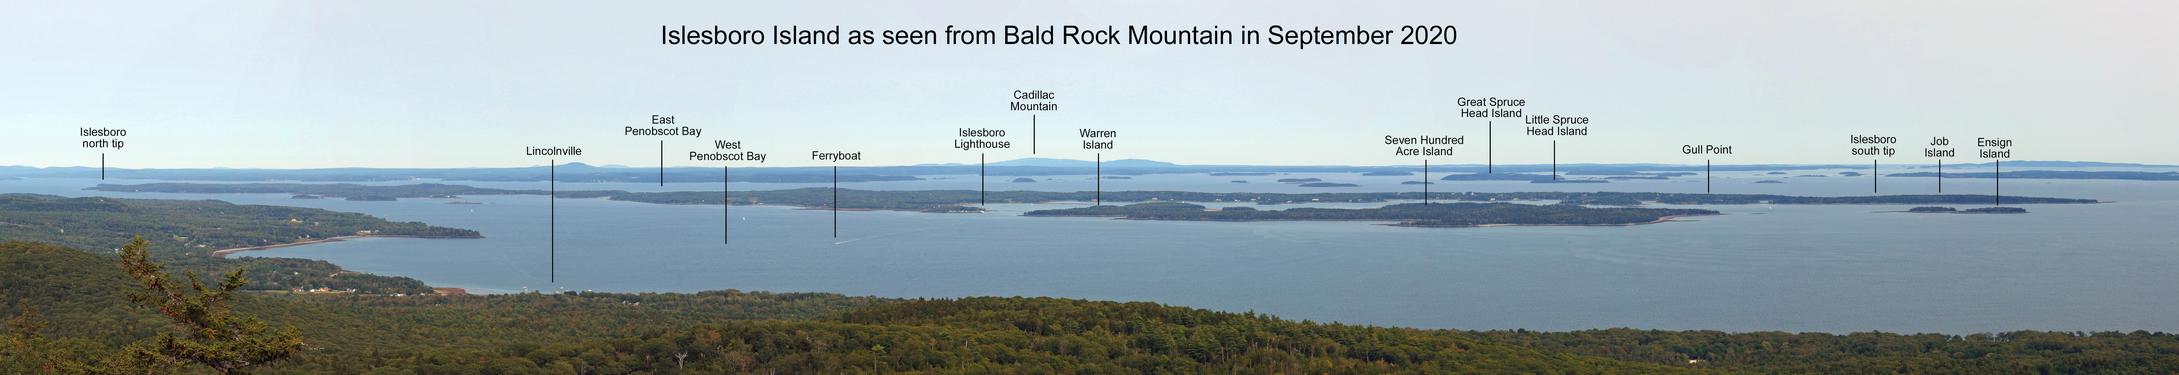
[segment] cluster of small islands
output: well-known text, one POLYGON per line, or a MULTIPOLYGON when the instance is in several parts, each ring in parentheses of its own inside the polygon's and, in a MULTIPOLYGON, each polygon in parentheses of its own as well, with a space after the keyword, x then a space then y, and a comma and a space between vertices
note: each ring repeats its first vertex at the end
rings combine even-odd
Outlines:
MULTIPOLYGON (((780 205, 816 209, 914 211, 936 213, 967 213, 986 212, 978 203, 1120 202, 1133 204, 1028 211, 1024 217, 1110 217, 1139 220, 1255 221, 1383 221, 1402 226, 1429 227, 1464 227, 1510 225, 1629 225, 1661 222, 1680 217, 1720 214, 1706 209, 1636 207, 1649 203, 1675 205, 1802 204, 1913 204, 1917 205, 2002 204, 2083 204, 2099 202, 2093 199, 1974 195, 1898 195, 1823 197, 1756 194, 1715 194, 1636 192, 1406 192, 1356 192, 1278 193, 1151 191, 1070 192, 945 190, 890 191, 814 188, 743 191, 728 194, 721 191, 637 192, 614 190, 550 191, 530 189, 500 189, 447 184, 376 185, 285 183, 150 183, 142 184, 99 184, 86 190, 121 192, 290 194, 297 199, 339 198, 358 201, 388 201, 406 198, 458 199, 465 195, 550 195, 561 199, 592 198, 660 204, 780 205), (1299 208, 1265 210, 1231 204, 1275 205, 1310 203, 1395 203, 1375 208, 1299 208), (1182 202, 1219 203, 1228 207, 1216 208, 1182 202)), ((1959 210, 1941 207, 1917 207, 1906 212, 2025 213, 2018 208, 2000 207, 1959 210)), ((1280 179, 1281 183, 1321 183, 1313 179, 1280 179)), ((457 199, 448 204, 479 204, 457 199)))
MULTIPOLYGON (((1667 180, 1678 177, 1697 176, 1701 173, 1680 171, 1639 171, 1608 169, 1567 171, 1563 173, 1449 173, 1435 179, 1442 181, 1508 181, 1547 184, 1598 184, 1626 180, 1667 180)), ((2103 179, 2159 181, 2179 181, 2179 172, 2078 171, 2027 170, 2002 173, 2002 177, 2020 179, 2103 179)), ((1988 172, 1905 172, 1884 175, 1890 177, 1938 177, 1950 179, 1990 179, 2000 175, 1988 172)), ((1310 188, 1337 188, 1360 187, 1360 184, 1329 181, 1313 177, 1276 179, 1275 182, 1310 188)), ((1820 178, 1833 176, 1822 174, 1794 174, 1782 171, 1768 171, 1754 176, 1774 178, 1753 181, 1754 184, 1783 184, 1788 182, 1777 178, 1820 178)), ((1356 173, 1360 176, 1377 177, 1414 176, 1414 172, 1399 170, 1369 170, 1356 173)), ((1271 176, 1279 174, 1275 172, 1209 172, 1209 176, 1252 177, 1271 176)), ((1844 177, 1858 177, 1868 175, 1857 171, 1842 171, 1835 174, 1844 177)), ((1014 183, 1033 183, 1041 181, 1031 177, 1017 177, 1010 181, 1014 183)), ((1401 185, 1426 185, 1434 182, 1418 181, 1402 181, 1401 185)), ((1131 179, 1131 176, 1104 176, 1103 179, 1131 179)), ((1253 182, 1249 180, 1230 180, 1231 183, 1244 184, 1253 182)), ((910 180, 919 178, 906 177, 910 180)))

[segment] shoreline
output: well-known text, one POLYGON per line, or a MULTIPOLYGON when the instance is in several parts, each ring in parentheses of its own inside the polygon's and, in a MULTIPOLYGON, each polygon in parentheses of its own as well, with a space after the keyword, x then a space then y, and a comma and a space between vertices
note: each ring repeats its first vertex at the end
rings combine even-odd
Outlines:
POLYGON ((358 239, 370 236, 358 235, 350 235, 346 236, 337 236, 314 240, 270 245, 232 248, 215 250, 211 252, 212 257, 224 258, 228 255, 242 252, 275 249, 280 248, 345 241, 351 239, 358 239))
POLYGON ((1131 218, 1122 216, 1071 216, 1067 215, 1049 216, 1032 216, 1035 217, 1059 217, 1104 218, 1111 220, 1152 221, 1209 222, 1234 223, 1269 222, 1381 222, 1392 221, 1394 222, 1375 224, 1384 226, 1418 228, 1477 228, 1500 227, 1621 227, 1656 224, 1670 222, 1685 217, 1725 215, 1721 213, 1716 214, 1682 215, 1668 215, 1650 221, 1618 224, 1514 224, 1508 223, 1469 225, 1419 225, 1402 223, 1395 219, 1316 219, 1294 220, 1187 220, 1131 218))
POLYGON ((1392 226, 1436 228, 1467 228, 1490 227, 1528 227, 1551 226, 1578 227, 1627 227, 1671 222, 1683 217, 1710 216, 1725 215, 1721 213, 1719 214, 1685 215, 1672 215, 1664 216, 1654 220, 1645 222, 1617 224, 1490 224, 1467 226, 1436 226, 1420 225, 1386 224, 1392 226))
POLYGON ((229 255, 242 252, 266 250, 307 245, 340 242, 349 240, 369 238, 416 238, 439 239, 459 239, 464 237, 427 237, 400 235, 351 235, 330 237, 308 241, 256 246, 221 249, 212 251, 210 256, 224 258, 229 255))

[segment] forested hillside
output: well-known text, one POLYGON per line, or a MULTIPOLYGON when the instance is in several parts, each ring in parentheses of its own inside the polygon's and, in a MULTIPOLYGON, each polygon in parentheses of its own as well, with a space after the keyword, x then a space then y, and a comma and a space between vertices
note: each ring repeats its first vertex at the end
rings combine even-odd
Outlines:
POLYGON ((147 240, 153 257, 174 267, 211 275, 247 265, 252 283, 246 288, 257 290, 317 289, 348 290, 369 294, 415 294, 432 292, 426 285, 413 279, 342 272, 338 266, 323 261, 282 258, 227 259, 211 256, 213 250, 294 243, 358 234, 367 231, 373 235, 439 238, 474 238, 482 235, 471 230, 433 226, 418 222, 394 222, 368 215, 309 208, 257 205, 238 205, 216 200, 167 200, 91 197, 75 198, 30 194, 0 194, 0 240, 24 240, 51 243, 98 253, 111 253, 137 235, 147 240))
MULTIPOLYGON (((1820 372, 1865 373, 2168 373, 2179 370, 2179 337, 2161 333, 2098 333, 2020 332, 1971 336, 1616 330, 1565 332, 1420 330, 1289 321, 1259 314, 1219 312, 1159 305, 1043 298, 974 298, 951 300, 892 300, 821 294, 777 294, 722 291, 691 294, 529 294, 486 296, 406 296, 247 294, 236 297, 237 312, 261 318, 273 327, 295 327, 306 343, 299 354, 252 370, 258 373, 853 373, 884 372, 1245 373, 1515 372, 1519 373, 1820 372)), ((17 302, 0 309, 0 316, 14 317, 0 337, 0 373, 38 373, 55 362, 94 363, 116 356, 122 346, 174 328, 124 297, 131 286, 112 258, 40 243, 0 243, 0 298, 17 302), (38 309, 37 318, 24 319, 25 308, 38 309)))

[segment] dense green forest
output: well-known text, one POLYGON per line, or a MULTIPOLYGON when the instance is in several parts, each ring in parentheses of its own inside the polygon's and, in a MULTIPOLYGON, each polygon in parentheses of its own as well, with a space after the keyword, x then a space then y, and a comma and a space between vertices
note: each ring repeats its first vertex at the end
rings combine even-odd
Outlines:
POLYGON ((1448 227, 1467 227, 1489 225, 1624 225, 1649 223, 1676 216, 1713 215, 1718 211, 1695 209, 1627 208, 1594 208, 1568 204, 1541 205, 1508 203, 1485 203, 1397 204, 1376 208, 1352 209, 1328 208, 1293 208, 1281 210, 1259 210, 1249 207, 1228 207, 1217 210, 1207 210, 1205 206, 1175 202, 1152 202, 1121 206, 1111 205, 1031 211, 1026 216, 1091 216, 1149 220, 1256 221, 1329 220, 1369 220, 1394 221, 1403 226, 1448 227))
POLYGON ((72 198, 30 194, 0 194, 0 239, 39 241, 103 253, 118 250, 130 237, 141 235, 149 242, 152 257, 178 268, 212 275, 247 265, 252 290, 328 289, 375 293, 430 293, 432 289, 413 279, 343 272, 339 267, 323 261, 280 258, 223 258, 211 256, 214 250, 293 243, 354 235, 367 230, 374 235, 437 238, 475 238, 481 235, 471 230, 432 226, 417 222, 394 222, 362 214, 307 208, 257 205, 237 205, 219 201, 124 199, 97 197, 72 198))
POLYGON ((0 238, 35 238, 68 246, 91 249, 116 249, 132 235, 143 234, 156 245, 185 249, 220 249, 272 245, 353 235, 367 230, 380 235, 437 238, 479 238, 480 234, 471 230, 431 226, 418 222, 394 222, 362 214, 307 208, 260 205, 238 205, 216 200, 167 200, 94 197, 71 198, 31 194, 0 194, 0 238))
MULTIPOLYGON (((1420 192, 1280 193, 1147 191, 1067 192, 950 190, 881 191, 849 189, 803 188, 778 190, 737 191, 727 195, 719 191, 633 192, 610 190, 558 191, 557 198, 597 198, 657 204, 770 204, 829 209, 836 203, 842 209, 864 209, 945 212, 972 210, 958 207, 982 202, 1015 203, 1085 202, 1100 198, 1106 202, 1250 202, 1258 204, 1280 204, 1322 202, 1366 203, 1424 199, 1420 192)), ((1740 204, 1976 204, 1996 202, 1991 195, 1903 195, 1820 197, 1774 195, 1631 192, 1433 192, 1427 196, 1434 201, 1563 201, 1583 204, 1636 205, 1645 202, 1687 205, 1740 204)), ((245 183, 241 184, 157 183, 132 185, 101 184, 87 189, 105 191, 187 193, 257 193, 306 194, 339 197, 365 196, 411 198, 458 195, 542 195, 548 192, 537 190, 509 190, 437 184, 379 186, 340 184, 245 183)), ((2099 202, 2091 199, 2003 196, 2003 204, 2082 204, 2099 202)))
MULTIPOLYGON (((231 297, 234 313, 262 320, 270 333, 292 328, 303 344, 293 355, 249 368, 257 373, 471 374, 476 373, 863 373, 886 372, 1002 373, 1808 373, 2168 373, 2179 370, 2179 336, 2161 333, 2020 332, 1968 335, 1860 333, 1853 334, 1626 330, 1559 332, 1424 330, 1292 321, 1254 313, 1219 312, 1159 305, 1046 298, 880 299, 821 294, 779 294, 719 291, 690 294, 526 294, 479 296, 404 296, 240 294, 231 297)), ((0 331, 0 373, 47 373, 127 359, 125 347, 180 328, 125 296, 137 288, 113 258, 46 244, 0 242, 0 299, 16 302, 0 307, 9 324, 0 331)), ((153 372, 209 373, 211 368, 182 362, 153 372)))

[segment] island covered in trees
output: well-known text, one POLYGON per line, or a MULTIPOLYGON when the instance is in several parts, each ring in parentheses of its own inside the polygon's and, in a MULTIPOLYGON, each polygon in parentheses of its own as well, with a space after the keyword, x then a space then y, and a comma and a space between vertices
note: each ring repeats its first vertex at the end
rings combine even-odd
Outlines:
POLYGON ((1972 214, 2021 214, 2028 213, 2026 209, 2015 207, 1994 207, 1974 208, 1962 210, 1949 207, 1924 206, 1920 207, 1914 207, 1904 212, 1913 213, 1949 213, 1972 214))
MULTIPOLYGON (((2001 174, 1987 172, 1950 172, 1941 174, 1941 178, 1989 179, 1998 177, 2012 179, 2118 180, 2161 181, 2179 181, 2179 172, 2111 171, 2070 171, 2048 170, 2024 170, 2005 172, 2001 174)), ((1887 177, 1940 177, 1940 173, 1930 172, 1889 173, 1887 177)))
POLYGON ((1595 208, 1569 204, 1540 205, 1507 203, 1487 203, 1397 204, 1376 208, 1351 209, 1331 208, 1294 208, 1279 210, 1259 210, 1249 207, 1227 207, 1213 211, 1201 205, 1173 202, 1152 202, 1126 205, 1104 205, 1087 207, 1030 211, 1025 216, 1071 216, 1114 217, 1139 220, 1249 221, 1312 221, 1345 220, 1392 221, 1401 226, 1432 227, 1468 227, 1510 225, 1558 225, 1607 226, 1655 223, 1682 216, 1715 215, 1717 211, 1696 209, 1632 208, 1595 208))

